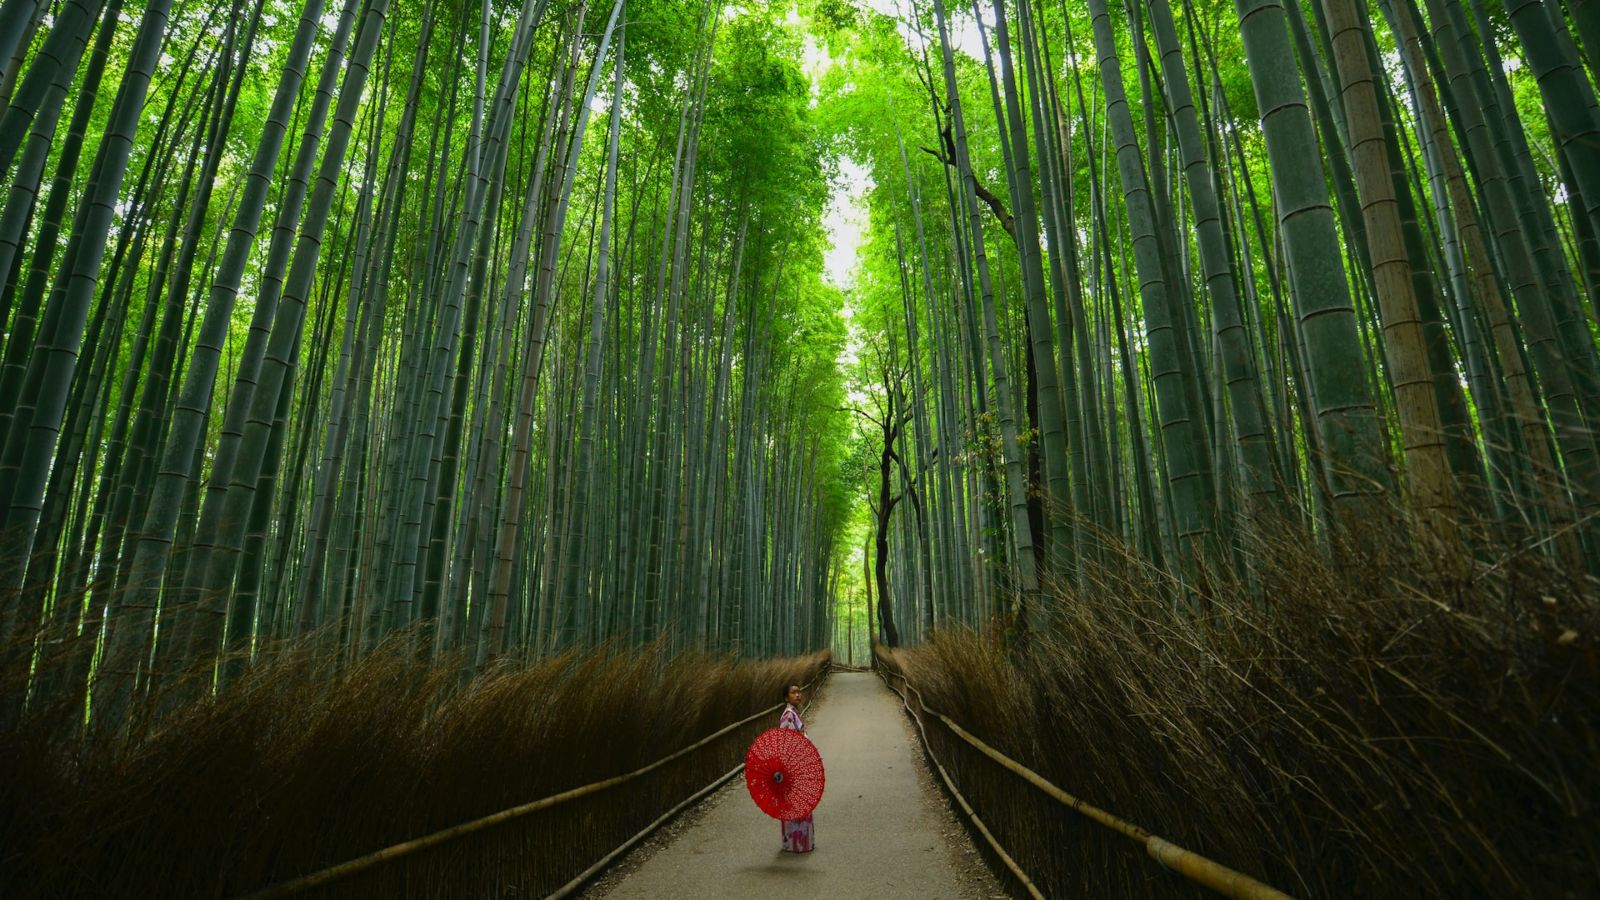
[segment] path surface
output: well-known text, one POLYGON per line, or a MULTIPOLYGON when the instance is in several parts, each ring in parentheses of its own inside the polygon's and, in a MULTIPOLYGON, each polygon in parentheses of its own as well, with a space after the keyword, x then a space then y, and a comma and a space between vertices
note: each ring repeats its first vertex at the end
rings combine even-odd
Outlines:
POLYGON ((829 677, 820 702, 807 722, 808 734, 820 749, 827 771, 827 791, 815 814, 816 851, 801 855, 781 853, 779 824, 759 811, 748 796, 741 776, 709 800, 699 819, 602 896, 616 900, 730 900, 734 898, 965 898, 1006 896, 980 864, 965 830, 955 822, 930 780, 897 698, 873 674, 840 672, 829 677))

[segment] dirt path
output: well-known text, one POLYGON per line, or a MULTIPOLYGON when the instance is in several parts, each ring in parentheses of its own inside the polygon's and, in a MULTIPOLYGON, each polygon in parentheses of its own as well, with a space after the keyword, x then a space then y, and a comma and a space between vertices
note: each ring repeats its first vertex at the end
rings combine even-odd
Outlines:
POLYGON ((1005 897, 933 785, 897 699, 874 674, 840 672, 831 676, 806 725, 824 760, 828 779, 826 793, 815 814, 816 851, 801 856, 779 852, 779 824, 756 809, 740 777, 708 800, 684 828, 607 891, 603 886, 591 896, 661 900, 806 897, 851 898, 958 898, 1005 897))

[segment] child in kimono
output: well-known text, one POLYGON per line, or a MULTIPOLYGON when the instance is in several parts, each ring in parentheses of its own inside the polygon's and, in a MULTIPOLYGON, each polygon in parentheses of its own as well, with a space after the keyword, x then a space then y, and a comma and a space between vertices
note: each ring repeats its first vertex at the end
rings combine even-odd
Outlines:
MULTIPOLYGON (((782 852, 807 853, 814 849, 813 821, 811 814, 802 819, 790 821, 781 821, 782 837, 782 852)), ((787 687, 786 696, 787 705, 781 716, 779 727, 805 732, 805 726, 800 717, 797 707, 802 703, 803 697, 801 688, 795 684, 787 687)))

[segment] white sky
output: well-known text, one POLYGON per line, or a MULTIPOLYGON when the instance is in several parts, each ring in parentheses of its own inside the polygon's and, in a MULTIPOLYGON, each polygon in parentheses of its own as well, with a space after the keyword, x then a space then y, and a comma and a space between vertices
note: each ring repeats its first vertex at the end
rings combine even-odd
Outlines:
POLYGON ((867 224, 866 195, 873 185, 870 173, 865 165, 845 156, 839 163, 839 175, 824 213, 824 226, 831 243, 824 256, 824 276, 832 285, 846 291, 854 286, 860 246, 867 224))

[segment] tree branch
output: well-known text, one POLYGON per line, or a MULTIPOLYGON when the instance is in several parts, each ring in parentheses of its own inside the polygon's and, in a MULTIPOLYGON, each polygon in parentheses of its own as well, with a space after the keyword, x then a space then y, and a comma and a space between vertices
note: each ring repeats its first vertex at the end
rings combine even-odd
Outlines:
POLYGON ((883 423, 876 417, 857 407, 849 406, 836 407, 836 411, 843 411, 852 412, 864 418, 881 429, 884 427, 883 423))
MULTIPOLYGON (((1002 227, 1014 240, 1016 236, 1014 217, 1007 210, 1002 200, 982 184, 973 172, 971 179, 976 196, 985 202, 1002 227)), ((949 126, 941 133, 946 147, 946 153, 941 153, 925 146, 919 148, 934 156, 947 166, 956 167, 955 158, 955 149, 949 126)))

